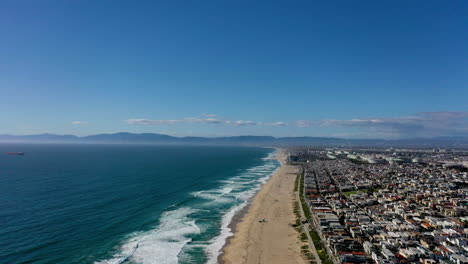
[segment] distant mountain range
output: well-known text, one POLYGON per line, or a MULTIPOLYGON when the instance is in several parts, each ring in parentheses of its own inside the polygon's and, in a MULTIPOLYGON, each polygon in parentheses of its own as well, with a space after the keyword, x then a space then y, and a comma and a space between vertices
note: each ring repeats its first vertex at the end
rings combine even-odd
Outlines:
POLYGON ((283 137, 261 136, 243 136, 221 137, 210 138, 208 137, 176 137, 162 134, 148 133, 137 134, 136 133, 124 133, 104 134, 100 134, 81 137, 70 135, 40 134, 38 135, 0 135, 0 142, 19 143, 92 143, 115 144, 182 144, 205 145, 238 145, 261 146, 292 146, 296 145, 323 146, 361 146, 384 147, 447 147, 468 148, 468 137, 449 137, 421 138, 390 140, 376 139, 348 139, 325 137, 283 137))

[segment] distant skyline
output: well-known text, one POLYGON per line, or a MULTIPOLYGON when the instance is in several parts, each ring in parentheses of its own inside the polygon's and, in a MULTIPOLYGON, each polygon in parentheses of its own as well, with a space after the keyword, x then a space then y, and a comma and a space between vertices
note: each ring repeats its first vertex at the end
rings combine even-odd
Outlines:
POLYGON ((0 4, 0 133, 21 135, 45 133, 83 135, 121 132, 170 134, 176 136, 225 136, 248 135, 293 136, 322 136, 348 138, 400 138, 468 135, 468 15, 468 1, 254 1, 80 1, 32 0, 18 1, 6 0, 0 4))

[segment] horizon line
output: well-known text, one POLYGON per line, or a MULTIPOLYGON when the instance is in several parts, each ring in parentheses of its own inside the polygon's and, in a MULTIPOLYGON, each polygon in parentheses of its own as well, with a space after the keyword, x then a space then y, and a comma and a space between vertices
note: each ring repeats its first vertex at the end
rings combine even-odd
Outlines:
POLYGON ((105 133, 101 133, 85 135, 81 136, 72 134, 58 134, 46 132, 42 133, 34 134, 0 134, 0 136, 22 137, 35 136, 48 136, 46 135, 55 136, 67 137, 85 138, 100 135, 113 135, 120 134, 143 135, 160 135, 175 138, 200 138, 211 139, 224 138, 247 137, 267 137, 276 139, 289 138, 316 138, 329 139, 352 140, 380 140, 393 141, 400 140, 423 139, 429 139, 452 138, 457 138, 468 139, 468 136, 444 136, 422 137, 410 137, 388 138, 361 138, 357 137, 353 138, 346 137, 324 136, 283 136, 261 135, 254 135, 250 134, 242 135, 211 136, 179 136, 161 133, 151 132, 135 133, 137 132, 129 132, 121 131, 123 132, 105 133))

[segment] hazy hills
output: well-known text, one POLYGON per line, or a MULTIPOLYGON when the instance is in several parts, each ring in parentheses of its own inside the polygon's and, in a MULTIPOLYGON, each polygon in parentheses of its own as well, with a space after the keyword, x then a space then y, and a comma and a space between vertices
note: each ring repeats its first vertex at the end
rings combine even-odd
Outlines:
POLYGON ((0 135, 0 142, 19 143, 94 143, 117 144, 183 144, 206 145, 244 145, 267 146, 303 145, 316 146, 361 146, 388 147, 392 146, 396 147, 400 146, 441 147, 468 147, 468 137, 448 137, 422 138, 391 140, 375 139, 348 139, 321 137, 283 137, 261 136, 243 136, 221 137, 210 138, 208 137, 176 137, 162 134, 148 133, 137 134, 122 132, 124 133, 104 134, 100 134, 81 137, 70 135, 40 134, 38 135, 0 135))

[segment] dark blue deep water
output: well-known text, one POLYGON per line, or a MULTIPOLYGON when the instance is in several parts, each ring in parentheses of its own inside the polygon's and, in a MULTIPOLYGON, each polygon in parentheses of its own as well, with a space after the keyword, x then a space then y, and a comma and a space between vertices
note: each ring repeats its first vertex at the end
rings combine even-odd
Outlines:
POLYGON ((228 225, 233 215, 242 208, 259 187, 280 165, 274 158, 272 149, 235 147, 161 146, 111 145, 34 145, 2 144, 0 148, 0 263, 68 263, 158 263, 215 263, 220 250, 230 232, 228 225), (4 152, 25 151, 25 156, 9 156, 4 152))

